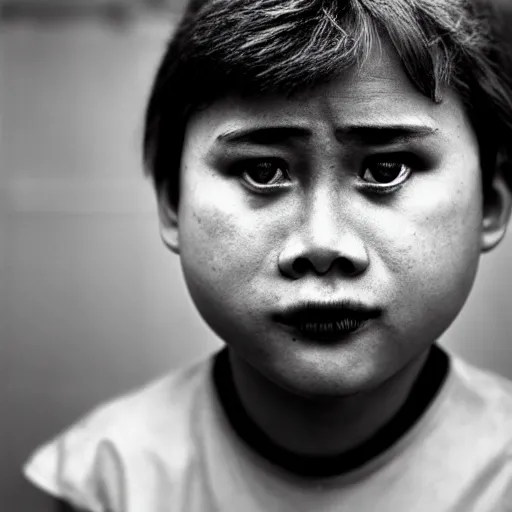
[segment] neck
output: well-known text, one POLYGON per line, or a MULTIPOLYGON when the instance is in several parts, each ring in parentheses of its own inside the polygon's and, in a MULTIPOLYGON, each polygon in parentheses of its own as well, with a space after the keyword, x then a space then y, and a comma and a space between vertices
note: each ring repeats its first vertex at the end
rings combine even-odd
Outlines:
POLYGON ((328 457, 338 455, 356 448, 371 438, 394 417, 406 400, 428 356, 426 351, 395 375, 376 388, 348 396, 317 400, 294 394, 275 384, 246 362, 231 352, 230 357, 234 385, 242 406, 250 418, 263 433, 277 446, 299 456, 316 457, 328 457))

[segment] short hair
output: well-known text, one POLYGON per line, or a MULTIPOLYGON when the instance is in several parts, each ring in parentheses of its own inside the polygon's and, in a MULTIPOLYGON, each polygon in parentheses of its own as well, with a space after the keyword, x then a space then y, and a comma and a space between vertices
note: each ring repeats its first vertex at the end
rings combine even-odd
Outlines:
MULTIPOLYGON (((188 119, 193 112, 230 93, 255 96, 273 93, 289 95, 330 80, 340 72, 362 64, 373 46, 386 40, 391 43, 413 85, 433 102, 441 102, 443 89, 448 86, 460 95, 479 140, 484 185, 490 183, 499 153, 504 165, 508 165, 512 152, 508 148, 512 139, 512 110, 511 65, 507 56, 501 12, 487 0, 191 0, 169 43, 157 73, 146 112, 144 140, 144 161, 146 172, 153 180, 157 192, 166 194, 170 204, 177 206, 179 198, 179 173, 184 135, 188 119)), ((512 184, 512 177, 506 172, 507 183, 512 184)))

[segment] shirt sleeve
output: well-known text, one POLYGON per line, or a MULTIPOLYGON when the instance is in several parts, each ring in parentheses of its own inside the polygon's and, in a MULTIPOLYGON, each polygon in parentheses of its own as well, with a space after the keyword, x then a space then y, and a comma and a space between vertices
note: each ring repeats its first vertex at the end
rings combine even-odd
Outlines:
POLYGON ((24 493, 29 493, 27 500, 31 506, 30 510, 36 510, 39 512, 91 512, 84 510, 79 510, 67 502, 53 497, 34 485, 29 484, 23 489, 24 493))
POLYGON ((37 450, 24 466, 23 472, 28 481, 43 492, 64 503, 60 505, 62 510, 66 510, 65 505, 70 510, 93 512, 107 512, 120 510, 120 497, 116 495, 121 492, 121 476, 122 472, 116 448, 108 439, 97 439, 85 429, 75 425, 72 429, 37 450))

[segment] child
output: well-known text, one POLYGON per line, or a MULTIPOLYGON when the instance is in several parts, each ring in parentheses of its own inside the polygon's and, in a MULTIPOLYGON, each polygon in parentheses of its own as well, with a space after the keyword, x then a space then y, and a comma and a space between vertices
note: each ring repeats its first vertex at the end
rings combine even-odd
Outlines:
POLYGON ((511 209, 509 142, 512 136, 512 96, 508 66, 491 9, 479 0, 194 0, 172 39, 158 73, 147 112, 145 157, 158 194, 162 239, 180 257, 188 289, 201 316, 228 346, 210 358, 99 408, 37 452, 24 469, 33 484, 77 509, 98 512, 239 512, 276 511, 483 512, 512 510, 512 383, 447 354, 435 342, 458 315, 472 287, 481 253, 493 249, 504 236, 511 209))

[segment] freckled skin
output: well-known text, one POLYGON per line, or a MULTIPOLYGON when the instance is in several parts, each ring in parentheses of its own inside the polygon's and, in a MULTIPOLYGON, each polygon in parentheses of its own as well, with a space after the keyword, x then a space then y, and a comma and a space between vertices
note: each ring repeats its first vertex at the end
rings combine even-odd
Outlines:
MULTIPOLYGON (((201 316, 238 356, 271 381, 290 392, 308 397, 345 396, 374 388, 422 358, 430 345, 447 329, 461 309, 471 289, 479 262, 482 224, 481 174, 477 141, 459 99, 448 90, 442 103, 436 105, 412 87, 393 54, 384 52, 381 59, 373 55, 360 73, 343 75, 329 83, 289 99, 272 97, 255 99, 227 97, 193 116, 188 124, 182 161, 179 211, 179 245, 185 280, 201 316), (387 195, 374 195, 357 187, 354 159, 352 146, 339 141, 334 134, 336 126, 364 123, 418 123, 426 121, 437 129, 436 135, 422 146, 429 159, 429 169, 414 171, 401 188, 387 195), (284 124, 306 126, 313 132, 310 139, 296 144, 296 151, 268 149, 269 156, 278 154, 290 162, 291 187, 275 195, 256 195, 212 162, 210 152, 218 135, 233 128, 284 124), (273 313, 300 300, 325 300, 344 298, 356 299, 383 311, 380 317, 342 343, 312 343, 291 335, 271 319, 273 313), (283 272, 299 257, 316 258, 319 267, 295 279, 283 272), (332 262, 341 257, 357 263, 362 270, 356 275, 348 275, 332 262), (300 163, 302 171, 293 175, 300 163), (330 270, 320 273, 322 265, 330 270)), ((358 155, 373 151, 358 149, 358 155)))

